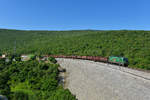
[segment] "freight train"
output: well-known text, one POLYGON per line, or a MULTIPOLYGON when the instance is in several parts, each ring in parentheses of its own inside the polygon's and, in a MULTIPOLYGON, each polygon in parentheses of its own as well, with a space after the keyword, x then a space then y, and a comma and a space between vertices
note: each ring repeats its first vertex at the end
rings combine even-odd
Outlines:
MULTIPOLYGON (((108 57, 92 56, 72 56, 58 55, 47 55, 42 57, 49 58, 47 57, 61 58, 67 58, 76 59, 89 60, 94 61, 107 63, 116 64, 123 66, 126 66, 124 67, 128 66, 129 63, 127 58, 123 57, 110 56, 108 57)), ((22 61, 26 61, 32 59, 34 57, 35 59, 36 56, 32 54, 33 55, 22 55, 21 58, 22 61)), ((1 59, 4 57, 0 56, 0 60, 1 59)))
POLYGON ((107 57, 93 56, 71 56, 57 55, 50 55, 50 57, 59 58, 64 58, 79 59, 88 60, 100 62, 109 63, 113 64, 117 64, 121 66, 126 66, 124 67, 128 66, 129 63, 127 58, 123 57, 111 56, 107 57))

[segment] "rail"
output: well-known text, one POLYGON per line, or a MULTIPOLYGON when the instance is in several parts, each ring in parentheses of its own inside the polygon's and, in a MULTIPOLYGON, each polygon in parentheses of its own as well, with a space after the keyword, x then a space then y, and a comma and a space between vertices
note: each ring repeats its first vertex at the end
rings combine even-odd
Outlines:
MULTIPOLYGON (((108 57, 104 57, 94 56, 71 56, 57 55, 48 55, 55 58, 65 58, 76 59, 89 60, 93 61, 102 62, 106 63, 110 65, 110 63, 108 61, 108 57)), ((127 70, 126 69, 125 71, 126 67, 118 66, 120 68, 116 68, 110 67, 109 68, 121 71, 122 72, 135 76, 146 80, 150 80, 150 77, 147 77, 143 75, 140 75, 135 72, 127 70), (124 70, 122 69, 125 68, 124 70)), ((138 73, 143 71, 136 70, 139 72, 138 73)), ((135 70, 135 69, 130 68, 132 69, 130 70, 135 70)), ((147 74, 149 74, 148 72, 147 74)))

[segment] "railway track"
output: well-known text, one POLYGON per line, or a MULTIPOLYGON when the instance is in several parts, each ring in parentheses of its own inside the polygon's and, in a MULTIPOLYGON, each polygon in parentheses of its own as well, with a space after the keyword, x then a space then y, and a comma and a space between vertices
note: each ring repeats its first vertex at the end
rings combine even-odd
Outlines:
MULTIPOLYGON (((106 68, 108 65, 112 65, 108 62, 108 58, 107 57, 93 56, 71 56, 57 55, 48 55, 53 57, 56 58, 61 58, 74 59, 89 60, 91 61, 102 62, 106 64, 106 68)), ((147 75, 142 76, 144 75, 140 74, 141 75, 135 73, 143 72, 138 70, 132 69, 130 70, 134 70, 132 71, 126 70, 130 68, 123 67, 125 66, 119 66, 118 64, 118 68, 114 67, 109 67, 109 68, 121 71, 128 74, 141 78, 145 79, 146 80, 150 80, 150 77, 147 77, 147 75)))
POLYGON ((139 77, 139 78, 145 79, 145 80, 149 80, 150 81, 150 78, 148 74, 150 73, 144 72, 144 71, 139 71, 140 70, 132 69, 127 67, 123 67, 123 66, 118 66, 118 68, 117 67, 110 67, 110 66, 114 66, 115 65, 108 64, 104 66, 108 67, 115 70, 118 70, 122 72, 127 73, 127 74, 133 75, 133 76, 139 77), (142 73, 147 74, 147 75, 142 75, 142 73), (140 75, 136 73, 141 73, 140 75), (129 69, 128 71, 127 69, 129 69), (131 70, 129 71, 129 70, 131 70), (132 70, 132 71, 131 71, 132 70))

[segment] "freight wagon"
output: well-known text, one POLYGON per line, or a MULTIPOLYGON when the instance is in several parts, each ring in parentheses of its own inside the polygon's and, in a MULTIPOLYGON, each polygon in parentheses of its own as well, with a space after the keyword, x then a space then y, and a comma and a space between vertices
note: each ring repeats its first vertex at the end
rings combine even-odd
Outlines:
POLYGON ((127 58, 123 57, 119 57, 113 56, 107 57, 93 56, 71 56, 57 55, 50 55, 51 57, 58 58, 66 58, 77 59, 90 60, 95 61, 108 63, 121 65, 124 66, 128 66, 129 63, 127 58))

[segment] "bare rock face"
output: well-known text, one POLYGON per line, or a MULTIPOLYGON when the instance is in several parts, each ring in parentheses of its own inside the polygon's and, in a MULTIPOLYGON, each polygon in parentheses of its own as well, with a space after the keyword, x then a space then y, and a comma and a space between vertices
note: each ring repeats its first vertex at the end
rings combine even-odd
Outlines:
POLYGON ((68 59, 58 58, 57 60, 58 62, 61 66, 62 67, 66 69, 67 76, 66 81, 66 85, 65 85, 78 99, 79 100, 150 100, 150 80, 145 80, 148 79, 149 79, 150 75, 150 73, 148 73, 137 71, 130 69, 114 65, 110 65, 98 62, 89 61, 85 60, 73 59, 68 59), (142 76, 143 77, 138 77, 138 76, 142 76), (132 74, 129 73, 134 73, 132 74))

